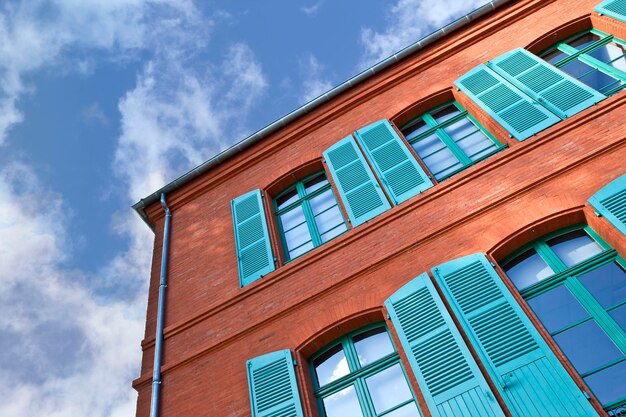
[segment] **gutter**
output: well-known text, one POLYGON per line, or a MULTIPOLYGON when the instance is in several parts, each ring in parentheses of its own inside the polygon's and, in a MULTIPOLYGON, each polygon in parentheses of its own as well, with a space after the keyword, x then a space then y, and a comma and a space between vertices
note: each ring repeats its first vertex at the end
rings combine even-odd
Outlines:
POLYGON ((176 190, 213 168, 247 149, 261 140, 341 94, 391 66, 408 56, 432 44, 441 38, 483 16, 512 0, 493 0, 488 3, 430 34, 351 78, 341 84, 268 125, 211 158, 200 165, 184 174, 160 189, 135 203, 132 207, 154 232, 154 226, 146 214, 145 209, 159 200, 162 194, 168 194, 176 190))

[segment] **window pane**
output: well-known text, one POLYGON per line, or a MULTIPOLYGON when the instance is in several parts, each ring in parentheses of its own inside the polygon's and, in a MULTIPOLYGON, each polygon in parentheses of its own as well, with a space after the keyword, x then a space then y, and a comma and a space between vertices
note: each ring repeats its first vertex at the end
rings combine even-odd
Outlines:
POLYGON ((346 227, 345 223, 341 223, 340 225, 332 229, 325 233, 320 236, 323 243, 328 241, 339 235, 347 230, 347 225, 346 227))
POLYGON ((350 373, 349 367, 343 350, 341 344, 338 344, 314 360, 313 363, 318 381, 318 386, 323 386, 340 378, 350 373))
POLYGON ((478 130, 476 126, 472 123, 466 118, 464 118, 443 129, 453 140, 457 141, 474 132, 478 130))
POLYGON ((487 137, 482 131, 478 130, 476 132, 456 142, 463 151, 472 161, 476 161, 497 148, 496 144, 489 139, 487 137))
POLYGON ((579 60, 576 59, 559 68, 576 78, 579 78, 584 75, 592 71, 596 71, 594 68, 579 60))
POLYGON ((333 193, 331 189, 325 191, 321 194, 315 197, 310 200, 310 204, 313 214, 317 215, 322 212, 337 204, 336 200, 333 193))
POLYGON ((414 122, 410 125, 402 130, 402 132, 407 140, 409 140, 417 136, 431 128, 421 119, 414 122))
POLYGON ((461 167, 462 166, 458 160, 436 135, 431 135, 412 144, 413 147, 424 163, 437 179, 438 179, 461 167))
POLYGON ((623 71, 626 69, 624 57, 623 57, 626 52, 626 47, 620 44, 613 42, 600 46, 587 54, 601 61, 606 63, 610 63, 615 60, 611 65, 623 71))
POLYGON ((354 386, 350 386, 330 396, 323 399, 324 408, 326 412, 326 417, 346 417, 350 416, 359 417, 363 416, 356 394, 354 386))
POLYGON ((581 262, 603 251, 601 247, 588 235, 582 230, 576 230, 546 241, 547 243, 560 259, 569 267, 581 262))
POLYGON ((437 122, 438 125, 453 117, 460 113, 460 111, 457 107, 451 104, 435 112, 431 113, 431 115, 437 122))
POLYGON ((522 290, 554 274, 554 272, 538 254, 534 249, 530 249, 517 257, 511 262, 506 265, 504 269, 507 275, 518 289, 518 290, 522 290))
POLYGON ((602 92, 607 91, 616 87, 623 84, 621 81, 598 70, 595 70, 579 78, 579 80, 596 90, 602 92))
POLYGON ((620 399, 626 396, 626 362, 621 362, 583 379, 602 404, 607 404, 620 399))
POLYGON ((589 314, 573 296, 567 287, 560 286, 527 301, 529 305, 545 327, 550 332, 554 332, 589 316, 589 314))
POLYGON ((307 195, 311 193, 329 183, 325 175, 326 174, 321 173, 321 174, 304 182, 305 190, 307 195))
POLYGON ((279 210, 298 200, 298 196, 297 191, 295 187, 291 190, 286 192, 281 196, 276 199, 276 202, 278 210, 279 210))
POLYGON ((555 48, 541 55, 541 59, 542 58, 552 64, 556 64, 557 63, 563 59, 569 56, 569 55, 555 48))
POLYGON ((354 344, 357 354, 361 366, 365 366, 389 354, 394 352, 394 349, 387 332, 385 328, 378 328, 359 334, 353 338, 354 344))
POLYGON ((420 415, 416 405, 414 402, 412 402, 402 407, 389 413, 384 415, 384 417, 420 417, 420 415))
POLYGON ((312 241, 307 242, 307 243, 295 248, 289 252, 289 259, 293 259, 309 251, 314 248, 312 241))
POLYGON ((289 250, 291 250, 296 248, 311 240, 310 232, 306 223, 305 223, 288 231, 284 233, 285 241, 289 250))
POLYGON ((554 339, 576 369, 581 374, 592 370, 624 356, 597 324, 594 320, 590 320, 555 336, 554 339))
POLYGON ((615 321, 620 325, 622 329, 626 331, 626 305, 617 308, 611 311, 610 310, 610 314, 615 321))
POLYGON ((626 300, 626 273, 617 263, 612 262, 585 274, 579 278, 582 284, 590 291, 603 307, 607 308, 617 304, 622 301, 626 300))
POLYGON ((413 398, 399 363, 366 379, 366 384, 373 402, 376 413, 381 413, 401 403, 413 398))
POLYGON ((301 224, 305 222, 305 219, 303 211, 302 206, 298 206, 293 209, 279 216, 283 232, 284 231, 288 231, 301 224))
POLYGON ((568 45, 572 46, 579 50, 581 50, 585 48, 593 43, 603 38, 595 34, 591 33, 586 33, 581 36, 576 38, 573 40, 568 42, 568 45))
POLYGON ((338 206, 334 206, 334 207, 316 216, 315 220, 319 233, 322 234, 330 230, 343 223, 343 219, 340 211, 338 206))

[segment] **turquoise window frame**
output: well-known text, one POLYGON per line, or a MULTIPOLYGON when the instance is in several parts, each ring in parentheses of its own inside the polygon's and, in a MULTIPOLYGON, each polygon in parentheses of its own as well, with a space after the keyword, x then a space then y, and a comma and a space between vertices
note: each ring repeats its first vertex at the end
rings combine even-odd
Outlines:
POLYGON ((364 417, 383 417, 404 406, 414 402, 421 416, 421 411, 405 369, 401 362, 397 348, 385 323, 381 322, 365 326, 344 335, 325 346, 308 359, 309 369, 320 417, 326 417, 323 399, 336 393, 354 384, 356 394, 362 409, 364 417), (381 414, 376 414, 365 380, 370 377, 395 365, 399 364, 413 398, 397 405, 381 414), (395 351, 365 366, 361 366, 352 338, 366 332, 378 328, 384 328, 395 351), (313 361, 341 343, 349 367, 350 373, 338 379, 320 387, 313 361))
POLYGON ((590 29, 578 33, 572 36, 566 38, 540 52, 538 56, 542 58, 547 54, 558 50, 568 55, 568 56, 552 64, 556 67, 560 68, 574 60, 578 60, 612 77, 624 82, 624 84, 601 93, 607 96, 610 96, 617 93, 626 88, 626 72, 623 72, 587 54, 612 41, 626 47, 626 42, 607 33, 594 29, 590 29), (584 48, 579 50, 569 45, 568 43, 587 33, 594 34, 601 37, 601 39, 584 48))
MULTIPOLYGON (((610 312, 626 304, 626 299, 608 308, 604 308, 584 286, 577 277, 615 261, 626 271, 626 261, 597 234, 590 227, 583 225, 575 225, 545 235, 519 248, 499 262, 503 269, 506 270, 507 265, 528 250, 533 248, 552 270, 554 274, 526 288, 519 292, 526 301, 530 300, 548 291, 563 285, 567 287, 575 298, 589 314, 588 317, 551 332, 546 331, 553 337, 565 331, 590 320, 594 320, 617 347, 624 353, 624 357, 579 375, 583 378, 590 376, 620 362, 626 362, 626 333, 611 316, 610 312), (568 268, 546 242, 551 239, 578 230, 582 230, 602 248, 601 252, 568 268)), ((626 391, 622 398, 607 404, 602 404, 607 411, 626 405, 626 391)))
MULTIPOLYGON (((294 183, 278 194, 273 199, 273 206, 275 217, 280 234, 281 244, 284 251, 285 263, 302 256, 325 243, 329 242, 346 232, 348 229, 346 221, 337 198, 325 171, 318 171, 294 183), (327 242, 322 242, 321 238, 310 203, 309 201, 330 189, 336 204, 328 208, 324 212, 330 210, 334 207, 338 207, 345 230, 327 241, 327 242), (313 248, 295 257, 290 257, 284 231, 280 219, 280 215, 284 214, 300 206, 302 206, 304 215, 308 230, 311 236, 313 248), (320 174, 324 175, 328 183, 307 195, 305 183, 309 180, 319 176, 320 174), (279 210, 277 200, 294 189, 297 191, 298 199, 279 210)), ((309 242, 305 242, 302 246, 309 242)))
MULTIPOLYGON (((435 178, 438 182, 442 181, 495 154, 507 147, 507 145, 500 142, 490 133, 456 101, 452 100, 437 106, 413 118, 401 126, 400 130, 407 141, 411 146, 422 139, 435 134, 439 137, 444 144, 461 163, 461 167, 454 171, 438 178, 435 173, 426 166, 432 178, 435 178), (467 119, 490 140, 496 145, 496 148, 475 161, 471 160, 454 140, 443 129, 463 119, 467 119), (453 105, 461 112, 439 124, 431 114, 451 105, 453 105), (405 131, 415 123, 416 122, 423 121, 429 128, 413 138, 407 140, 405 131)), ((470 135, 465 135, 461 140, 470 135)))

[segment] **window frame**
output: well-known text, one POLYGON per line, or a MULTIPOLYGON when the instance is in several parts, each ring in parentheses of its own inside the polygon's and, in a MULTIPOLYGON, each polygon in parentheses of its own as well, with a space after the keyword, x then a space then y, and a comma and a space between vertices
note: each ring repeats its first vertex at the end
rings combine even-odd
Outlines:
POLYGON ((275 221, 276 221, 284 257, 285 264, 306 254, 325 243, 329 242, 345 233, 349 230, 348 223, 345 218, 344 214, 329 177, 324 170, 319 170, 298 180, 291 184, 275 195, 272 199, 272 207, 275 221), (325 242, 322 241, 310 203, 312 199, 330 189, 336 204, 317 214, 318 215, 327 211, 336 206, 340 213, 345 230, 325 242), (280 216, 294 209, 299 206, 302 206, 305 222, 313 244, 312 248, 294 257, 290 256, 288 247, 280 216), (306 188, 304 184, 309 180, 319 176, 320 174, 324 175, 328 183, 308 194, 306 192, 306 188), (295 189, 298 196, 297 200, 280 209, 276 200, 295 189))
MULTIPOLYGON (((399 129, 411 149, 427 170, 431 178, 439 182, 443 181, 505 149, 508 145, 500 142, 487 130, 465 109, 455 100, 449 100, 426 111, 412 118, 408 121, 401 125, 399 129), (423 160, 415 150, 413 144, 433 134, 436 135, 459 162, 462 165, 457 169, 447 174, 437 178, 435 173, 425 164, 423 160), (463 119, 467 119, 494 144, 496 148, 479 159, 472 161, 455 141, 455 140, 443 129, 463 119), (460 113, 440 123, 436 121, 432 114, 452 104, 460 113), (423 121, 429 128, 409 140, 404 130, 410 128, 414 123, 423 121)), ((471 133, 458 140, 463 139, 474 133, 471 133)))
MULTIPOLYGON (((623 84, 601 93, 608 97, 618 93, 626 88, 626 73, 615 68, 609 64, 601 61, 587 54, 598 48, 611 42, 619 44, 626 48, 626 41, 619 39, 612 35, 593 28, 579 32, 562 40, 539 52, 537 55, 553 66, 560 68, 576 60, 578 60, 606 74, 607 75, 623 82, 623 84), (581 50, 579 50, 567 43, 588 33, 602 37, 598 41, 594 42, 581 50), (554 51, 559 51, 569 55, 553 63, 546 60, 544 56, 554 51)), ((584 83, 585 82, 570 74, 573 77, 584 83)))
MULTIPOLYGON (((583 380, 588 377, 621 362, 626 362, 626 342, 624 336, 626 332, 611 316, 610 312, 626 305, 626 299, 605 309, 589 290, 578 279, 585 274, 614 262, 626 271, 626 261, 595 232, 588 226, 579 224, 564 228, 544 235, 520 247, 498 262, 507 277, 506 270, 507 265, 529 249, 534 249, 539 257, 553 270, 554 274, 517 292, 523 297, 530 310, 534 311, 527 302, 541 295, 560 286, 565 286, 586 312, 588 316, 555 330, 550 331, 544 327, 545 332, 556 342, 554 337, 588 321, 593 320, 623 354, 623 357, 582 373, 577 373, 583 380), (549 246, 547 241, 574 231, 582 230, 595 242, 602 248, 601 252, 568 268, 565 264, 549 246)), ((626 391, 621 398, 610 403, 602 404, 606 411, 626 405, 626 391)), ((515 289, 515 284, 509 279, 515 289)))
POLYGON ((309 372, 313 388, 313 392, 320 417, 326 417, 323 401, 324 399, 353 385, 364 417, 377 417, 372 400, 366 385, 366 379, 397 364, 400 366, 412 396, 412 400, 407 400, 385 411, 380 415, 383 417, 402 407, 414 402, 421 416, 421 410, 413 388, 407 373, 401 361, 397 347, 385 322, 377 322, 357 329, 343 335, 327 344, 308 358, 309 372), (365 366, 360 365, 357 353, 352 338, 368 331, 381 327, 385 329, 394 351, 365 366), (323 355, 340 343, 349 367, 350 373, 320 387, 318 381, 314 363, 316 359, 323 355))

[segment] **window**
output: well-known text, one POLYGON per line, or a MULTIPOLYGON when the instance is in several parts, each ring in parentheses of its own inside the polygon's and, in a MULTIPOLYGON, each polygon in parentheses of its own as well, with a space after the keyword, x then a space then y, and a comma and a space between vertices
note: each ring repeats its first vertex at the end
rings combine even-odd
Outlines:
POLYGON ((274 200, 275 213, 278 220, 282 240, 287 260, 291 260, 328 241, 346 231, 347 227, 330 184, 324 172, 318 172, 292 185, 278 195, 274 200))
POLYGON ((540 56, 547 61, 598 91, 608 96, 622 90, 626 85, 626 42, 596 30, 591 30, 584 33, 573 36, 544 51, 540 56))
POLYGON ((310 361, 315 393, 321 417, 372 417, 376 416, 395 417, 420 417, 415 399, 400 362, 398 354, 384 325, 377 324, 344 336, 314 356, 310 361))
POLYGON ((449 102, 417 117, 401 127, 402 132, 415 151, 437 180, 442 180, 487 157, 500 150, 504 147, 490 135, 479 127, 478 123, 456 102, 449 102))
POLYGON ((607 411, 626 404, 626 262, 590 229, 579 226, 547 235, 523 247, 503 262, 503 268, 553 339, 607 411))

